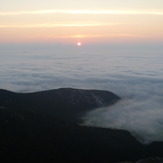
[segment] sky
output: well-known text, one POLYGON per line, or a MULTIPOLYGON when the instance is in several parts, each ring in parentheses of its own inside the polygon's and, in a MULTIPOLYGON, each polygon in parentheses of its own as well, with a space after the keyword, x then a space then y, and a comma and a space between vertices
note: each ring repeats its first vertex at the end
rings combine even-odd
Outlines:
POLYGON ((80 1, 70 0, 69 1, 65 0, 56 1, 52 0, 27 0, 29 1, 23 0, 6 0, 0 2, 0 43, 31 43, 35 42, 60 43, 71 44, 80 41, 84 44, 91 43, 123 42, 152 42, 150 41, 161 42, 163 39, 163 0, 93 0, 84 0, 80 1))

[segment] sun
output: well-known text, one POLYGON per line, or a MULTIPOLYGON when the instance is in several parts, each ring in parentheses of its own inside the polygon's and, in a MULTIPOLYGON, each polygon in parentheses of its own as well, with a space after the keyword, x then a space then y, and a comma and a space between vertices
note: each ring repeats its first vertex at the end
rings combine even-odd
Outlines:
POLYGON ((83 44, 81 42, 77 42, 77 46, 81 46, 83 44))

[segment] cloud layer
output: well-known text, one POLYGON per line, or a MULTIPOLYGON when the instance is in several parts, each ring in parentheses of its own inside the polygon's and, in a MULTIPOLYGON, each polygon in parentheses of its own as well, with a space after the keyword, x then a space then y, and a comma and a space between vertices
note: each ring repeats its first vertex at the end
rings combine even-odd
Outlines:
MULTIPOLYGON (((153 94, 153 87, 150 87, 151 95, 147 94, 146 93, 145 91, 139 92, 136 93, 134 97, 121 100, 120 102, 111 107, 101 108, 94 111, 90 112, 83 118, 84 122, 84 125, 101 127, 108 128, 124 129, 129 131, 140 141, 144 143, 149 143, 153 141, 163 141, 163 118, 162 120, 163 114, 163 97, 160 95, 153 94)), ((139 89, 142 86, 144 85, 140 85, 139 89)))
POLYGON ((140 46, 138 47, 129 45, 125 47, 120 45, 117 47, 116 45, 86 46, 81 48, 70 46, 71 45, 55 44, 47 47, 36 45, 25 46, 21 45, 21 48, 13 45, 9 47, 2 46, 0 54, 1 56, 0 73, 1 77, 0 82, 0 87, 4 89, 8 89, 12 91, 23 92, 27 92, 51 89, 62 87, 71 87, 89 89, 102 89, 111 91, 122 97, 122 100, 118 103, 111 107, 100 108, 88 113, 83 119, 83 124, 85 125, 109 128, 124 129, 128 130, 142 142, 147 143, 154 141, 163 141, 163 78, 162 73, 163 67, 162 62, 163 58, 161 46, 140 46))

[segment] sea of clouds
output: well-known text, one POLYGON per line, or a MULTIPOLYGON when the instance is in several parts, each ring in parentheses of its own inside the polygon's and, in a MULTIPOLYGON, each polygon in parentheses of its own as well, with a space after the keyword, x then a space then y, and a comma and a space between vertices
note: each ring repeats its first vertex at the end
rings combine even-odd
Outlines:
POLYGON ((57 44, 44 46, 36 45, 23 45, 19 46, 15 45, 0 46, 0 55, 1 59, 0 70, 0 88, 18 92, 29 92, 53 89, 63 87, 68 87, 88 89, 100 89, 112 91, 123 99, 111 107, 99 108, 90 112, 83 118, 83 124, 91 126, 110 128, 123 129, 130 131, 140 141, 144 143, 149 143, 153 141, 163 141, 163 63, 163 51, 162 46, 156 44, 154 45, 108 45, 91 46, 76 47, 68 45, 57 44))

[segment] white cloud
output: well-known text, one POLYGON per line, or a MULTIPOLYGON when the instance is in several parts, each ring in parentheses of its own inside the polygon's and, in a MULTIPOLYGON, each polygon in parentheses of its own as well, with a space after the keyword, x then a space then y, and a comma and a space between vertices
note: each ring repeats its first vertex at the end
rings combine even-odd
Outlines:
POLYGON ((32 15, 49 14, 95 14, 99 15, 97 14, 104 15, 120 15, 118 14, 123 15, 163 15, 163 11, 157 10, 155 11, 151 10, 153 11, 143 10, 65 10, 59 9, 57 10, 53 9, 49 9, 47 10, 42 10, 26 11, 22 11, 8 12, 2 11, 4 12, 0 12, 0 16, 8 16, 25 15, 32 15))
POLYGON ((62 24, 57 24, 57 23, 55 24, 30 24, 32 25, 28 24, 20 25, 20 24, 18 25, 14 24, 16 25, 0 25, 0 28, 47 28, 62 27, 87 27, 96 26, 100 26, 104 24, 96 23, 82 23, 84 24, 76 23, 71 23, 67 24, 69 23, 65 24, 66 23, 62 24))

